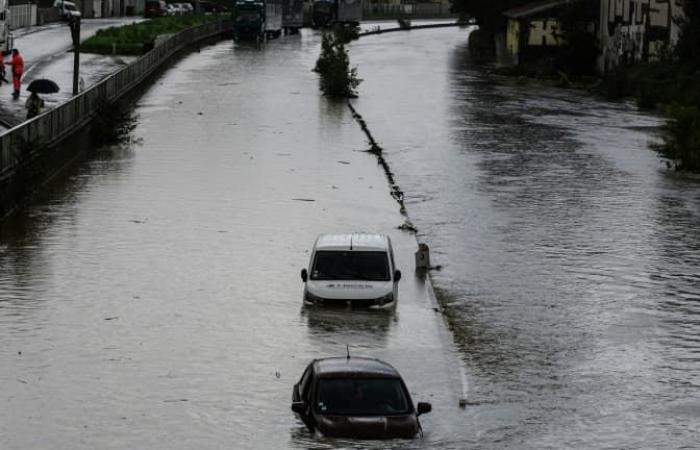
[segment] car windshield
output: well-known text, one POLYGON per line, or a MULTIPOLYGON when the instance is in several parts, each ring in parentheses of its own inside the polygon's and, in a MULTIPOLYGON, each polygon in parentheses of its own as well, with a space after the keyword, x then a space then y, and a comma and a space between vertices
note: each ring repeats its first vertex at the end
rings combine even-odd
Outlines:
POLYGON ((74 6, 70 4, 64 4, 64 8, 67 10, 73 11, 77 11, 77 8, 74 6))
POLYGON ((388 260, 385 252, 375 251, 318 251, 315 256, 311 274, 311 279, 316 280, 361 280, 386 281, 390 280, 389 273, 388 260))
POLYGON ((370 416, 401 415, 410 413, 409 403, 404 390, 403 385, 399 379, 320 379, 318 387, 316 409, 318 413, 325 415, 370 416))

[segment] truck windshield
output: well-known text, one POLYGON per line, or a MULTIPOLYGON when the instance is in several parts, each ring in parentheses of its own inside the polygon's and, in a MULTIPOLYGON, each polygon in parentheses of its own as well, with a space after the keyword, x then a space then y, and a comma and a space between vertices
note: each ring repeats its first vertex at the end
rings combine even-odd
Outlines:
POLYGON ((315 256, 310 277, 313 280, 359 280, 386 281, 390 280, 387 253, 378 251, 318 251, 315 256))
POLYGON ((315 406, 318 413, 326 415, 371 416, 402 415, 410 413, 409 403, 404 390, 403 385, 399 379, 320 379, 318 387, 318 396, 315 406))

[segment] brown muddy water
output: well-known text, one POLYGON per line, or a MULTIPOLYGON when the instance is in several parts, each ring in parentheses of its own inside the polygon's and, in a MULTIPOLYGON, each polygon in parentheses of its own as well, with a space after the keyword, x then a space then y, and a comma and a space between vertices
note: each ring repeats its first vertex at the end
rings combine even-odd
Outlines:
POLYGON ((660 121, 625 104, 610 104, 568 91, 521 85, 490 77, 468 60, 465 29, 440 29, 363 38, 350 46, 351 60, 365 80, 355 105, 384 149, 406 197, 409 214, 442 270, 432 272, 444 316, 436 312, 426 283, 412 274, 415 237, 396 229, 403 221, 381 171, 346 106, 322 99, 312 69, 319 49, 319 36, 311 32, 270 42, 265 48, 223 42, 182 58, 134 106, 138 124, 130 144, 102 148, 17 219, 4 223, 0 244, 0 448, 265 448, 690 448, 698 441, 699 302, 698 267, 699 182, 667 171, 646 145, 660 121), (310 435, 289 411, 291 387, 311 358, 343 354, 347 343, 357 355, 380 357, 394 364, 405 377, 415 401, 431 401, 435 410, 423 418, 424 440, 367 443, 326 439, 310 435), (386 231, 394 240, 399 268, 404 272, 398 308, 387 314, 302 309, 300 272, 316 234, 349 230, 386 231), (470 405, 460 410, 457 401, 465 396, 470 405))

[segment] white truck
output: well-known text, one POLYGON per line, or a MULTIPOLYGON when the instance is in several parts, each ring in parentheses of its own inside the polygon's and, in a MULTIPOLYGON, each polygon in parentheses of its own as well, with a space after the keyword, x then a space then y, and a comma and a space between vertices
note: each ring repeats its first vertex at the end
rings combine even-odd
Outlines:
POLYGON ((10 27, 10 17, 11 17, 8 0, 0 0, 0 50, 3 56, 8 55, 13 48, 14 42, 10 27))

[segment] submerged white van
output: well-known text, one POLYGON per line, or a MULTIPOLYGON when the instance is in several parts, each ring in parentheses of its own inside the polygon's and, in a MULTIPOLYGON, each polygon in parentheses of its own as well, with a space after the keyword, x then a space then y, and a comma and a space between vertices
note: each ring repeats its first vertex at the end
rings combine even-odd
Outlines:
POLYGON ((389 308, 395 305, 398 299, 398 284, 402 273, 396 269, 391 242, 389 236, 377 234, 356 233, 354 234, 326 234, 318 236, 311 253, 309 268, 301 270, 301 277, 305 284, 304 293, 304 303, 308 305, 340 305, 347 304, 375 308, 389 308))

